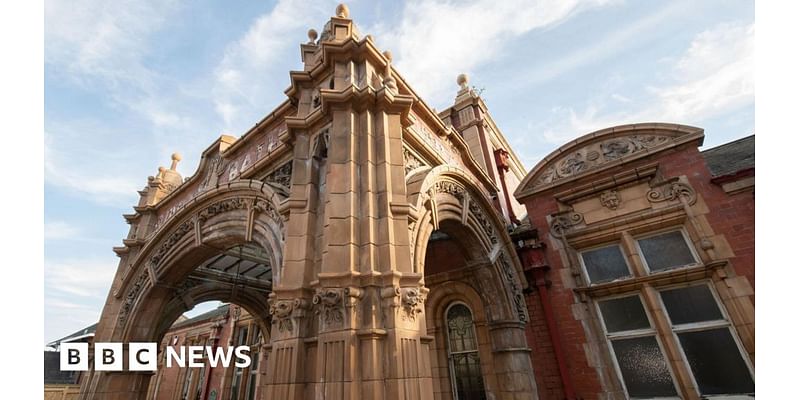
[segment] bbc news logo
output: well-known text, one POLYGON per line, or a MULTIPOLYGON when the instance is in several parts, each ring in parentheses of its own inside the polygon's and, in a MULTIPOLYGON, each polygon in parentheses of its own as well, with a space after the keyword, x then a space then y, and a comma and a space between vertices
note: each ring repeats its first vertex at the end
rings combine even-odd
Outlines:
MULTIPOLYGON (((175 366, 179 367, 200 368, 204 366, 207 358, 209 366, 214 367, 220 365, 225 368, 229 367, 232 361, 236 367, 245 368, 250 366, 249 346, 224 347, 200 346, 181 346, 177 348, 167 345, 165 366, 169 368, 175 366)), ((128 371, 157 371, 158 346, 156 342, 134 342, 128 344, 128 371)), ((94 344, 94 369, 98 371, 122 371, 124 358, 123 343, 110 343, 100 342, 94 344)), ((65 371, 87 371, 89 366, 89 348, 88 343, 62 343, 60 353, 60 370, 65 371)))

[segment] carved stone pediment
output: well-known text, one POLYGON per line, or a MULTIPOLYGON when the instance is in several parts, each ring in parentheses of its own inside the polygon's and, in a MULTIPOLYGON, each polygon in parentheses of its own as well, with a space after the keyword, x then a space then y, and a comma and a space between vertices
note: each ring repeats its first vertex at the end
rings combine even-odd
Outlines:
POLYGON ((569 181, 580 176, 584 176, 591 171, 596 172, 602 169, 630 161, 685 143, 703 139, 703 129, 673 124, 652 123, 620 126, 606 129, 588 134, 558 149, 543 159, 525 178, 515 194, 516 198, 522 198, 569 181))

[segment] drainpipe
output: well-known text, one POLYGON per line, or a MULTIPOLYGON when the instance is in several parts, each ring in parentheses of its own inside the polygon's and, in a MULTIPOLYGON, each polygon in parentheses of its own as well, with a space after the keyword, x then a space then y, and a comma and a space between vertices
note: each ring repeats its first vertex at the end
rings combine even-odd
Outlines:
POLYGON ((545 261, 544 250, 544 244, 538 243, 533 237, 519 241, 518 253, 523 265, 524 270, 529 282, 536 286, 541 301, 549 336, 553 347, 566 400, 578 400, 568 371, 561 338, 555 319, 549 293, 550 281, 546 279, 546 275, 550 268, 545 261))
POLYGON ((508 159, 509 153, 503 149, 498 149, 494 151, 495 161, 502 187, 508 211, 510 221, 516 225, 520 225, 520 221, 516 218, 511 201, 511 197, 506 184, 505 173, 509 170, 508 159))

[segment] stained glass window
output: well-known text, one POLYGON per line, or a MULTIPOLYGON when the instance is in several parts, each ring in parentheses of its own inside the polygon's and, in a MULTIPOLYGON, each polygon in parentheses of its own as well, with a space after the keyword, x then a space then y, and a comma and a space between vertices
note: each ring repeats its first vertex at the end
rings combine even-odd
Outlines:
POLYGON ((454 304, 447 310, 448 353, 453 384, 455 394, 454 398, 458 400, 482 400, 486 398, 480 365, 480 360, 478 352, 478 345, 471 311, 464 304, 454 304))

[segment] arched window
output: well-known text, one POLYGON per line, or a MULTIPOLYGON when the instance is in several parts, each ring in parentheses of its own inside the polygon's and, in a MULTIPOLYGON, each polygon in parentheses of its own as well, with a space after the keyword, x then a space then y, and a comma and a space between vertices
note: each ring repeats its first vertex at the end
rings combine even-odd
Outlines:
POLYGON ((480 365, 477 338, 471 311, 467 306, 461 303, 456 303, 447 308, 446 314, 448 346, 448 356, 454 399, 459 400, 482 400, 486 399, 480 365))

